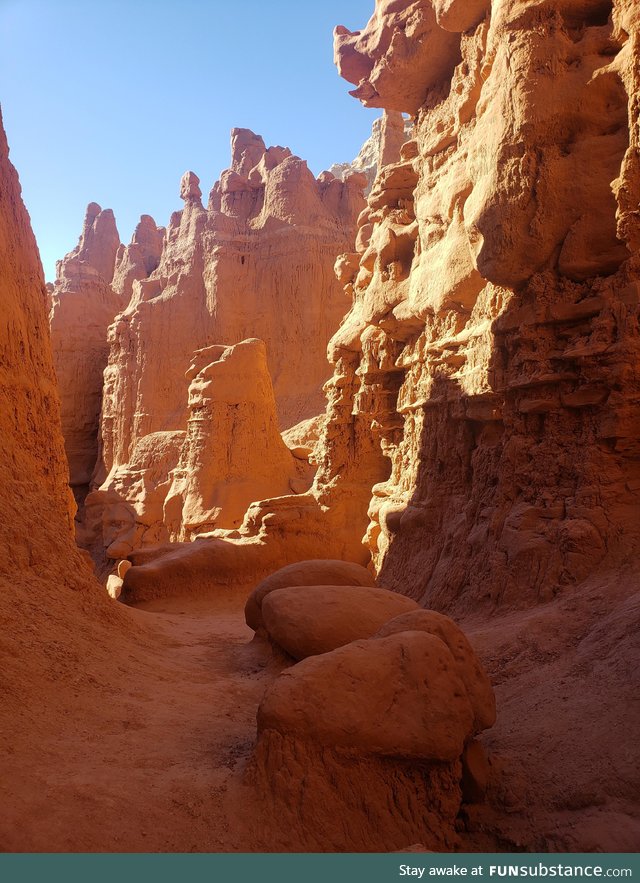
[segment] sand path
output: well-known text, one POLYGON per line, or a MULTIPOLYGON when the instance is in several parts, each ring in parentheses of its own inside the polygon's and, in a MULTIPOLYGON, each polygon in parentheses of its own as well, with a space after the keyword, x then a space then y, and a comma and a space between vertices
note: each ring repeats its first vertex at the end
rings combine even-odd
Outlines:
POLYGON ((253 636, 242 615, 244 594, 220 592, 213 598, 180 598, 146 603, 129 612, 154 643, 126 658, 113 658, 122 677, 120 695, 108 695, 98 683, 93 691, 82 684, 68 684, 58 703, 59 716, 42 731, 30 734, 9 759, 10 782, 4 770, 4 788, 13 803, 0 826, 0 849, 12 851, 243 851, 250 849, 242 823, 248 807, 242 803, 241 773, 255 738, 256 710, 269 678, 270 651, 250 643, 253 636))

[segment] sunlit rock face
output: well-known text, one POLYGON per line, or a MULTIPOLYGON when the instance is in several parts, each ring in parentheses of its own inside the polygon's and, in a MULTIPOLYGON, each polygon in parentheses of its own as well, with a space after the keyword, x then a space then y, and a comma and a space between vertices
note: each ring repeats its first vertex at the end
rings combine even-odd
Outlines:
POLYGON ((545 600, 602 564, 618 561, 637 542, 638 518, 638 247, 638 70, 634 58, 640 15, 632 2, 397 2, 378 2, 373 16, 362 32, 335 31, 337 65, 364 104, 415 114, 414 137, 402 147, 400 160, 380 171, 360 218, 356 254, 347 254, 337 265, 354 306, 330 345, 337 371, 329 387, 330 426, 325 441, 319 485, 331 489, 347 469, 358 479, 359 446, 344 441, 362 421, 375 435, 389 467, 370 495, 367 541, 383 586, 409 589, 415 598, 449 608, 484 600, 518 604, 545 600))
POLYGON ((123 298, 111 287, 116 257, 120 242, 113 213, 92 202, 87 209, 81 236, 77 247, 57 263, 56 281, 50 294, 50 321, 54 361, 62 407, 62 425, 70 474, 70 483, 79 498, 86 492, 98 457, 98 436, 103 374, 108 355, 107 330, 115 315, 124 305, 123 298))
POLYGON ((112 283, 112 288, 121 296, 124 306, 129 302, 133 293, 133 283, 147 277, 157 268, 162 252, 165 230, 157 225, 151 216, 144 214, 135 229, 129 246, 120 245, 117 252, 112 283))
POLYGON ((157 266, 162 249, 164 229, 158 227, 150 216, 143 214, 128 246, 121 245, 113 212, 92 202, 87 209, 81 236, 77 247, 57 263, 56 282, 50 289, 50 324, 55 366, 62 407, 62 424, 70 475, 70 484, 79 502, 83 501, 100 458, 100 417, 103 393, 103 376, 109 353, 107 332, 115 317, 130 300, 134 280, 144 279, 157 266))
MULTIPOLYGON (((306 458, 293 458, 278 434, 324 410, 323 384, 330 375, 325 346, 349 307, 344 292, 333 271, 336 254, 352 247, 358 216, 364 206, 365 176, 352 171, 339 179, 326 171, 317 180, 304 162, 284 147, 266 147, 261 137, 245 129, 233 129, 231 141, 232 162, 211 191, 207 209, 203 205, 199 178, 192 172, 185 173, 179 186, 184 208, 172 216, 166 232, 144 215, 130 245, 118 251, 112 287, 125 302, 106 335, 109 354, 104 380, 100 428, 101 450, 80 536, 85 546, 106 548, 111 558, 143 545, 190 538, 206 530, 239 526, 249 503, 260 498, 307 491, 313 474, 306 458), (259 337, 264 365, 240 366, 245 399, 236 403, 240 409, 256 407, 253 385, 268 387, 269 433, 279 437, 267 447, 276 460, 271 479, 267 479, 269 456, 263 463, 255 450, 243 466, 226 457, 229 427, 217 416, 201 420, 193 401, 194 363, 206 370, 203 353, 226 348, 259 337), (191 473, 209 470, 211 486, 205 491, 191 473), (236 489, 222 505, 224 483, 236 489), (244 470, 244 490, 239 491, 239 473, 244 470)), ((216 362, 212 354, 210 369, 215 396, 222 402, 222 382, 215 381, 227 359, 216 362)))
MULTIPOLYGON (((328 346, 335 373, 325 386, 328 402, 324 427, 312 454, 319 467, 311 492, 300 499, 286 497, 250 506, 240 534, 255 543, 256 561, 270 561, 266 546, 280 549, 282 565, 303 555, 358 558, 356 550, 362 537, 384 587, 398 589, 437 609, 467 611, 475 604, 528 605, 547 600, 601 567, 616 566, 636 549, 638 528, 637 304, 640 239, 636 47, 639 13, 631 2, 441 3, 380 2, 363 31, 336 30, 335 51, 339 68, 364 103, 414 115, 412 136, 380 170, 359 219, 355 246, 337 258, 335 272, 353 306, 328 346)), ((253 161, 254 141, 246 137, 236 165, 223 180, 227 192, 253 161)), ((145 577, 143 562, 128 577, 138 592, 158 575, 158 562, 145 577)), ((244 189, 234 203, 239 214, 249 211, 244 189)), ((233 574, 235 545, 224 567, 233 574)), ((214 545, 199 558, 223 554, 214 545)))
POLYGON ((404 118, 401 112, 384 111, 382 115, 373 121, 371 135, 364 143, 356 158, 351 163, 338 163, 331 166, 329 171, 342 180, 349 174, 353 172, 363 173, 367 180, 365 194, 369 193, 379 170, 398 159, 401 145, 411 138, 412 126, 412 120, 404 118))

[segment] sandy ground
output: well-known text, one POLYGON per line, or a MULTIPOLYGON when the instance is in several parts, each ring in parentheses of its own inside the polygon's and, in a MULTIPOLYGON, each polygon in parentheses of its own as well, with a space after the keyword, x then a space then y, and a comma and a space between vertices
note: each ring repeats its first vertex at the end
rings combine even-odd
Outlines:
POLYGON ((237 803, 241 769, 255 739, 255 712, 265 687, 270 654, 266 648, 250 644, 253 634, 244 623, 242 598, 221 592, 211 601, 194 598, 151 602, 129 612, 142 628, 143 647, 129 659, 113 659, 122 672, 121 695, 88 692, 81 686, 60 696, 60 715, 49 730, 28 734, 3 769, 0 784, 4 807, 0 824, 0 849, 12 851, 231 851, 247 849, 241 839, 243 806, 237 803), (154 631, 158 639, 149 646, 144 631, 154 631))
MULTIPOLYGON (((0 849, 7 851, 278 851, 277 834, 270 843, 252 841, 247 824, 256 807, 241 777, 255 741, 255 712, 265 688, 280 668, 266 645, 254 642, 243 616, 245 592, 219 592, 211 598, 172 598, 123 610, 134 621, 137 641, 114 642, 109 672, 84 671, 81 662, 57 679, 55 700, 46 714, 35 708, 21 740, 0 756, 0 849)), ((638 762, 640 596, 617 576, 584 585, 577 591, 533 610, 472 619, 463 624, 492 676, 498 699, 498 723, 483 739, 491 757, 492 779, 486 804, 464 809, 460 832, 464 850, 591 850, 634 851, 640 848, 640 766, 638 762)))

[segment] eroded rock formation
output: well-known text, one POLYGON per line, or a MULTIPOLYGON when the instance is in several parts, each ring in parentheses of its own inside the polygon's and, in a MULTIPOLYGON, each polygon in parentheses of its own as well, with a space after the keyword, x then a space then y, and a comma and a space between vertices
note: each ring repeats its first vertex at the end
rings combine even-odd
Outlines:
MULTIPOLYGON (((132 301, 114 326, 103 423, 113 530, 128 526, 109 554, 129 557, 109 584, 111 595, 134 601, 227 585, 246 586, 289 561, 297 564, 258 587, 246 615, 290 658, 261 662, 273 676, 258 710, 258 738, 247 773, 268 845, 288 849, 394 849, 417 840, 438 851, 474 847, 629 851, 638 843, 635 702, 638 665, 638 359, 640 140, 638 121, 640 12, 630 0, 510 0, 381 0, 363 32, 336 31, 336 59, 361 101, 415 117, 412 138, 376 178, 354 242, 334 265, 353 307, 330 344, 334 375, 326 385, 329 406, 319 440, 308 423, 290 434, 299 458, 280 448, 270 409, 257 415, 271 448, 283 455, 274 496, 251 503, 240 527, 215 528, 226 502, 218 497, 217 454, 192 415, 234 426, 212 378, 244 348, 227 346, 256 333, 213 296, 226 279, 249 279, 248 298, 265 268, 281 279, 277 265, 253 260, 254 231, 267 231, 274 256, 296 226, 332 230, 345 203, 353 213, 362 179, 310 178, 301 162, 242 129, 234 132, 232 167, 214 188, 207 212, 193 172, 180 185, 185 208, 171 220, 159 266, 145 278, 158 237, 151 229, 141 256, 120 254, 121 286, 131 285, 132 301), (190 529, 213 528, 195 541, 129 551, 135 544, 166 540, 165 505, 170 488, 190 529), (283 495, 280 480, 310 453, 320 466, 310 491, 283 495), (419 604, 459 613, 499 690, 499 723, 486 734, 496 714, 491 686, 470 642, 451 620, 419 604), (305 562, 321 555, 374 564, 380 588, 366 588, 373 574, 355 564, 305 562), (163 357, 163 373, 153 371, 146 338, 163 357), (474 807, 488 789, 488 805, 474 807)), ((84 703, 109 664, 118 665, 108 696, 119 701, 122 685, 147 678, 147 700, 158 691, 160 654, 139 666, 130 646, 93 665, 96 631, 79 614, 78 596, 97 621, 125 626, 125 617, 78 592, 91 583, 82 556, 73 551, 51 362, 47 351, 42 276, 3 142, 0 244, 7 308, 3 314, 2 455, 2 619, 7 622, 2 707, 34 724, 52 677, 78 685, 77 668, 85 675, 84 703)), ((275 360, 275 400, 291 422, 307 417, 275 360)), ((129 694, 108 723, 120 725, 141 709, 129 694)), ((211 731, 198 719, 188 746, 197 730, 210 761, 211 731)), ((164 736, 168 718, 159 713, 155 733, 164 736)), ((133 742, 116 727, 116 746, 133 742)), ((181 681, 171 663, 161 677, 181 681)), ((21 747, 15 727, 7 747, 21 747)))
POLYGON ((70 484, 80 501, 88 489, 98 456, 99 422, 102 398, 103 374, 108 355, 107 329, 125 302, 119 292, 111 287, 120 240, 112 211, 92 202, 87 209, 81 236, 77 247, 57 263, 56 279, 51 295, 50 325, 55 367, 62 406, 62 425, 70 474, 70 484))
POLYGON ((157 267, 162 253, 165 229, 156 225, 152 217, 148 215, 142 215, 128 246, 120 245, 117 252, 112 283, 112 287, 121 297, 123 306, 128 305, 133 293, 133 283, 144 279, 152 273, 157 267))
POLYGON ((49 344, 46 317, 46 293, 37 247, 23 203, 17 174, 10 162, 4 129, 0 125, 0 160, 3 186, 0 192, 0 264, 2 268, 2 363, 3 381, 0 387, 2 405, 0 409, 2 460, 0 505, 3 513, 0 546, 3 579, 10 578, 10 583, 0 594, 1 602, 11 607, 11 596, 18 588, 14 575, 16 570, 38 583, 46 573, 47 568, 61 552, 82 572, 81 555, 73 545, 73 504, 67 481, 68 475, 60 430, 59 403, 49 344))
POLYGON ((262 613, 269 638, 290 656, 303 661, 288 668, 270 685, 258 710, 258 744, 247 776, 292 843, 302 836, 310 849, 343 850, 348 844, 362 850, 391 848, 401 838, 423 842, 430 848, 454 848, 458 843, 455 824, 462 798, 463 765, 468 779, 480 786, 478 770, 486 760, 474 736, 495 723, 495 699, 487 677, 461 631, 447 617, 419 609, 416 603, 393 592, 365 586, 313 586, 274 589, 263 598, 262 613))
POLYGON ((257 499, 281 496, 297 490, 307 490, 309 485, 298 487, 298 462, 283 441, 279 431, 273 389, 267 365, 266 347, 261 340, 250 339, 230 347, 212 347, 199 351, 188 373, 190 413, 186 437, 165 503, 164 521, 170 534, 186 540, 215 528, 233 529, 240 526, 250 503, 257 499))
POLYGON ((321 537, 328 554, 356 559, 357 536, 365 534, 381 583, 448 610, 476 603, 530 604, 550 598, 594 569, 621 561, 638 538, 637 388, 638 218, 631 205, 637 189, 637 72, 633 60, 638 16, 628 3, 575 5, 549 0, 535 6, 507 3, 490 13, 488 4, 379 3, 364 32, 336 31, 336 54, 341 72, 360 85, 359 98, 390 110, 415 112, 414 138, 402 147, 400 159, 381 170, 360 217, 356 249, 337 260, 336 271, 354 305, 329 346, 335 374, 326 386, 328 408, 324 433, 313 454, 320 467, 311 494, 297 501, 287 498, 249 510, 242 538, 276 543, 287 522, 296 522, 295 537, 321 537))
MULTIPOLYGON (((402 147, 402 159, 379 174, 359 223, 357 257, 347 256, 353 311, 331 344, 343 388, 354 383, 352 394, 331 401, 335 421, 344 413, 369 414, 391 471, 372 491, 368 540, 382 584, 446 608, 487 601, 522 605, 550 598, 600 565, 619 562, 637 542, 637 512, 638 217, 630 208, 629 195, 637 190, 637 70, 633 61, 639 16, 630 3, 574 3, 549 0, 534 5, 514 2, 490 9, 489 3, 380 3, 364 32, 336 31, 336 56, 342 74, 359 85, 356 93, 366 104, 415 113, 415 138, 402 147)), ((328 443, 327 463, 345 458, 339 434, 328 443)))
POLYGON ((232 132, 232 163, 212 189, 207 210, 202 207, 198 177, 188 172, 180 186, 185 208, 172 216, 160 265, 150 278, 134 288, 134 297, 111 331, 111 357, 106 379, 103 424, 105 469, 126 463, 137 439, 150 432, 185 429, 188 412, 186 375, 194 351, 213 345, 230 345, 253 336, 265 341, 282 429, 319 412, 321 403, 320 387, 327 376, 324 347, 345 310, 344 295, 330 273, 340 243, 349 243, 361 205, 361 181, 355 174, 344 183, 333 179, 317 182, 303 161, 281 147, 266 148, 260 137, 240 128, 232 132), (308 342, 304 349, 297 345, 300 340, 308 342))
POLYGON ((93 678, 92 690, 100 683, 107 656, 98 650, 108 629, 128 631, 122 614, 109 603, 92 575, 91 566, 75 544, 73 530, 75 506, 68 484, 68 471, 61 430, 60 409, 49 336, 45 285, 38 250, 22 200, 18 176, 8 157, 8 147, 0 117, 0 292, 2 307, 0 314, 0 563, 0 664, 3 672, 0 681, 0 788, 3 805, 2 842, 21 850, 27 824, 30 787, 43 792, 44 770, 33 771, 33 752, 40 762, 45 755, 37 738, 49 730, 58 736, 64 714, 73 719, 76 712, 71 702, 64 712, 59 705, 67 701, 67 685, 73 683, 76 698, 83 692, 79 684, 93 678))
POLYGON ((231 347, 213 346, 196 351, 187 374, 189 414, 186 431, 157 431, 138 439, 129 462, 112 469, 100 488, 88 495, 84 516, 88 534, 97 535, 109 558, 124 558, 137 548, 174 540, 190 540, 215 528, 228 530, 240 527, 249 504, 254 500, 307 491, 312 480, 307 459, 296 457, 285 444, 279 431, 273 389, 267 366, 266 348, 263 341, 250 339, 231 347))
POLYGON ((102 543, 110 556, 161 541, 189 539, 207 529, 238 527, 249 503, 266 496, 300 493, 309 487, 313 473, 298 444, 295 463, 279 438, 272 437, 279 419, 281 430, 315 417, 322 408, 322 383, 327 379, 326 344, 349 305, 332 270, 336 254, 352 241, 357 216, 362 208, 363 174, 350 173, 341 180, 326 172, 316 180, 303 161, 281 146, 266 148, 262 138, 245 129, 232 130, 232 162, 211 191, 207 210, 202 205, 199 177, 186 172, 179 191, 185 208, 171 217, 158 267, 147 273, 156 260, 160 234, 144 216, 131 246, 119 253, 114 283, 130 300, 109 331, 110 356, 105 375, 101 432, 103 447, 98 473, 100 489, 88 499, 86 542, 95 544, 96 527, 102 524, 102 543), (215 362, 213 352, 257 336, 266 344, 266 365, 242 366, 245 400, 225 405, 229 412, 238 407, 255 411, 251 423, 204 414, 205 405, 196 401, 204 384, 215 388, 222 408, 224 383, 213 380, 233 363, 224 356, 215 362), (270 466, 247 441, 251 432, 269 435, 270 466), (245 432, 244 454, 237 436, 233 453, 230 432, 245 432), (188 431, 185 449, 179 452, 179 434, 188 431), (199 485, 208 470, 209 488, 199 485), (256 389, 264 392, 265 400, 259 404, 256 389), (158 443, 163 454, 152 451, 158 443))
MULTIPOLYGON (((380 2, 363 32, 336 31, 337 63, 365 104, 414 115, 413 137, 378 175, 359 220, 355 246, 335 263, 353 307, 329 345, 335 373, 327 385, 327 419, 313 454, 320 468, 309 494, 263 501, 250 507, 239 533, 135 555, 123 589, 132 599, 192 586, 245 583, 290 560, 327 555, 365 563, 370 551, 380 586, 415 598, 420 604, 475 621, 476 636, 502 684, 504 726, 485 740, 505 752, 547 750, 544 767, 531 759, 519 777, 520 758, 507 760, 508 777, 493 785, 493 810, 467 814, 471 830, 482 831, 488 818, 502 832, 517 830, 515 844, 545 842, 553 848, 631 844, 637 835, 628 740, 612 746, 603 725, 579 740, 560 734, 580 731, 595 702, 624 727, 637 666, 637 555, 639 535, 639 428, 640 179, 638 118, 640 13, 629 0, 613 2, 380 2), (565 819, 581 806, 580 834, 565 819), (544 799, 535 792, 528 775, 544 780, 544 799), (477 624, 489 611, 501 625, 477 624), (562 724, 552 724, 548 708, 556 709, 562 724), (500 815, 507 804, 514 815, 508 823, 500 815), (359 538, 365 535, 364 556, 358 557, 359 538)), ((362 760, 354 779, 328 745, 299 747, 299 726, 283 712, 283 725, 260 743, 253 780, 268 800, 299 806, 300 792, 279 779, 277 797, 270 785, 272 770, 319 770, 317 800, 327 779, 351 783, 340 798, 346 807, 362 773, 386 795, 383 771, 362 760)), ((487 774, 469 747, 465 766, 470 794, 487 774)), ((365 844, 360 818, 349 836, 365 844)), ((320 656, 299 664, 315 670, 320 656)))
POLYGON ((373 121, 371 135, 363 145, 357 157, 351 163, 340 163, 332 165, 328 170, 340 179, 353 172, 359 172, 365 174, 367 181, 365 195, 369 193, 379 170, 391 163, 395 162, 399 159, 401 146, 411 137, 412 121, 404 119, 402 113, 391 111, 384 111, 382 116, 373 121))

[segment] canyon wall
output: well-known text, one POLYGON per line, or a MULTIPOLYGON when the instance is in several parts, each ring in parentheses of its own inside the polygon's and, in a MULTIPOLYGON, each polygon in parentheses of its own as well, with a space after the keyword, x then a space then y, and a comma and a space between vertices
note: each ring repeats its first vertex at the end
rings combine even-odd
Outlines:
MULTIPOLYGON (((67 482, 68 474, 60 429, 59 404, 51 357, 46 319, 46 293, 37 247, 23 203, 17 174, 9 161, 6 135, 0 129, 0 157, 3 185, 0 195, 0 257, 2 269, 2 318, 0 322, 3 382, 0 386, 2 431, 0 435, 2 461, 0 505, 5 516, 0 544, 3 576, 17 568, 36 575, 47 567, 49 557, 62 552, 78 562, 81 554, 74 550, 72 531, 73 505, 67 482)), ((3 600, 8 597, 3 591, 0 596, 3 600)))
MULTIPOLYGON (((315 453, 320 465, 313 491, 326 525, 348 497, 354 507, 345 527, 353 538, 367 509, 364 546, 371 554, 379 585, 414 598, 424 607, 456 613, 486 665, 497 693, 497 723, 480 741, 489 754, 487 802, 463 806, 455 824, 470 842, 493 829, 510 848, 550 851, 633 851, 638 843, 637 768, 633 734, 637 728, 640 503, 639 175, 640 11, 632 0, 503 0, 380 0, 363 31, 335 30, 337 66, 364 104, 414 116, 413 136, 377 175, 360 220, 356 246, 335 264, 354 306, 329 346, 336 372, 328 385, 327 420, 315 453)), ((273 819, 286 818, 287 806, 309 806, 295 776, 275 772, 304 769, 308 791, 353 776, 342 798, 339 785, 330 796, 344 805, 341 824, 356 824, 357 813, 346 808, 359 786, 343 754, 338 765, 325 746, 339 742, 301 703, 316 707, 315 676, 331 683, 333 665, 343 673, 368 643, 355 641, 339 657, 334 650, 294 665, 266 695, 258 715, 257 784, 273 800, 273 819), (279 696, 287 697, 282 710, 270 715, 279 696)), ((281 640, 296 657, 305 631, 296 589, 279 589, 261 608, 272 640, 281 640)), ((381 774, 366 768, 367 821, 374 817, 381 774)), ((429 850, 457 849, 453 842, 435 843, 430 833, 447 831, 446 816, 419 837, 429 850)), ((411 821, 429 812, 429 801, 442 785, 432 781, 411 821)), ((361 702, 368 682, 351 671, 348 687, 361 702)), ((372 663, 381 666, 385 650, 371 646, 372 663)), ((321 632, 321 616, 309 617, 316 639, 321 632)), ((268 549, 271 529, 264 516, 262 538, 268 549)), ((330 833, 316 813, 314 830, 330 833)), ((412 783, 404 782, 403 799, 415 793, 412 783)), ((392 672, 369 682, 390 683, 392 672)))
POLYGON ((98 657, 98 646, 105 648, 107 625, 128 632, 123 615, 107 601, 93 577, 91 566, 75 544, 73 533, 74 501, 68 485, 68 470, 61 431, 60 408, 49 338, 46 291, 38 250, 22 200, 18 177, 9 160, 7 141, 0 121, 0 289, 2 308, 0 319, 0 520, 0 655, 1 659, 0 794, 8 814, 3 829, 3 843, 20 843, 13 826, 19 826, 22 816, 15 809, 15 792, 21 789, 25 769, 18 758, 19 749, 30 746, 44 729, 56 733, 61 719, 51 717, 59 712, 72 721, 76 710, 70 704, 62 711, 71 684, 76 696, 92 677, 91 690, 101 680, 108 654, 98 657))
POLYGON ((137 440, 151 432, 185 429, 188 409, 186 374, 194 351, 213 345, 229 345, 254 336, 265 341, 282 429, 322 410, 321 385, 328 375, 325 345, 348 307, 331 271, 335 257, 352 238, 356 218, 362 207, 361 180, 356 174, 343 183, 326 174, 316 181, 304 162, 284 147, 266 147, 260 137, 238 128, 232 132, 232 163, 212 189, 207 210, 202 204, 198 177, 187 172, 180 187, 185 209, 172 215, 160 264, 148 279, 133 285, 133 297, 110 331, 110 358, 105 380, 105 400, 102 419, 105 471, 127 462, 137 440))
MULTIPOLYGON (((339 70, 365 105, 414 116, 412 137, 378 174, 359 219, 355 247, 338 258, 335 272, 353 306, 328 346, 335 373, 325 386, 328 402, 323 432, 313 454, 319 468, 310 494, 264 501, 250 508, 238 538, 219 535, 207 551, 171 550, 167 566, 174 576, 192 554, 199 576, 222 556, 215 579, 234 581, 234 567, 268 566, 277 547, 283 564, 314 553, 365 561, 370 554, 381 585, 407 593, 429 606, 460 612, 483 606, 526 606, 550 599, 595 571, 620 567, 634 560, 639 527, 638 300, 638 13, 630 2, 543 0, 537 3, 395 2, 379 2, 364 31, 335 30, 335 55, 339 70), (239 566, 243 542, 256 552, 239 566)), ((125 581, 134 594, 158 578, 163 553, 153 552, 154 561, 140 557, 125 581)))
POLYGON ((618 566, 636 553, 639 527, 640 449, 638 304, 640 300, 638 186, 638 12, 630 2, 417 2, 383 2, 362 32, 336 28, 335 51, 339 70, 365 105, 415 115, 414 138, 402 147, 402 159, 381 170, 360 219, 356 251, 340 261, 353 309, 330 345, 337 370, 332 383, 321 485, 329 487, 348 470, 361 473, 361 450, 334 427, 366 419, 388 461, 386 478, 373 486, 366 539, 382 585, 407 592, 427 605, 451 610, 483 603, 521 605, 547 600, 599 567, 618 566))

